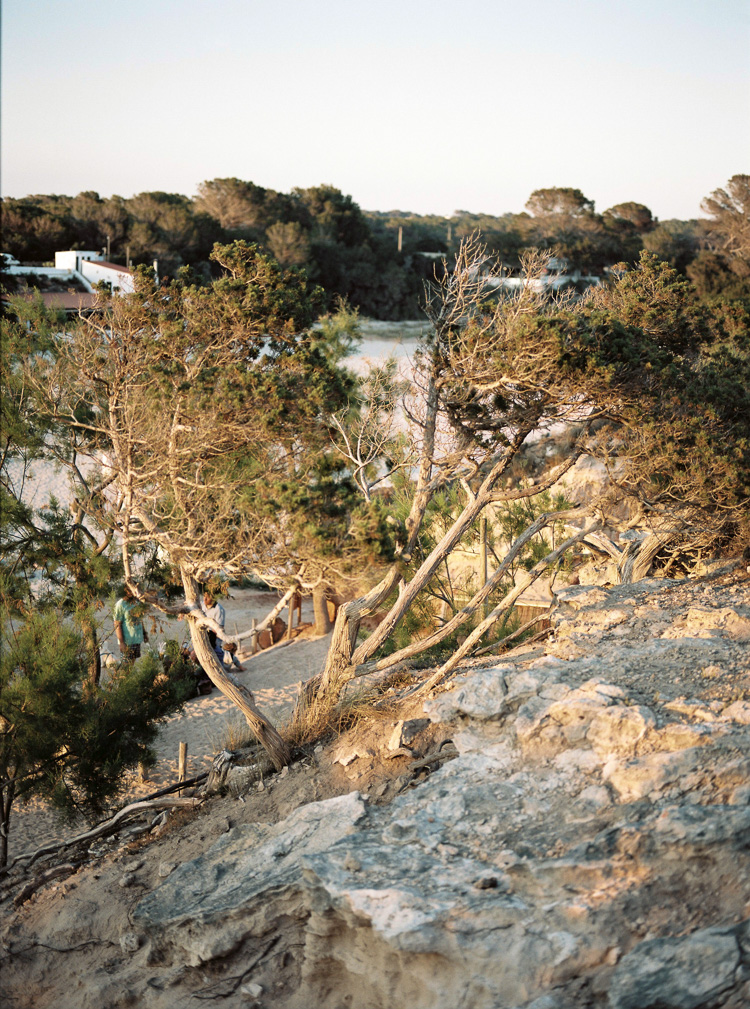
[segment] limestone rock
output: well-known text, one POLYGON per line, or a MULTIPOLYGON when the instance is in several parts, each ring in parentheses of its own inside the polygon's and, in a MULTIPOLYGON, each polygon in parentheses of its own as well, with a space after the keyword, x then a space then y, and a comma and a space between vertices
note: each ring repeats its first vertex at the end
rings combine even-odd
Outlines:
POLYGON ((504 666, 479 670, 464 676, 457 677, 455 688, 447 693, 441 694, 424 705, 425 712, 434 722, 445 722, 460 716, 486 720, 499 718, 505 711, 505 699, 507 688, 503 674, 504 666))
POLYGON ((683 937, 656 939, 641 943, 624 958, 616 968, 609 991, 609 1003, 612 1009, 698 1009, 713 1004, 714 1000, 733 985, 737 968, 740 962, 740 951, 736 936, 730 931, 708 928, 683 937))
MULTIPOLYGON (((157 859, 169 860, 166 848, 150 860, 153 891, 139 901, 125 927, 138 937, 140 951, 108 948, 94 970, 95 943, 85 945, 85 968, 70 997, 83 1009, 125 1001, 165 1009, 193 1001, 197 965, 206 964, 204 980, 243 977, 251 958, 275 942, 274 955, 253 968, 232 997, 272 1004, 281 964, 292 961, 278 1005, 494 1009, 741 1009, 750 999, 750 931, 747 901, 750 877, 750 704, 742 699, 750 666, 738 621, 750 619, 750 582, 736 581, 650 581, 604 589, 581 585, 562 589, 547 654, 520 650, 484 667, 476 659, 426 703, 363 742, 352 732, 341 737, 334 752, 336 787, 366 766, 392 771, 367 786, 395 797, 389 804, 368 806, 356 792, 301 807, 283 817, 280 786, 270 798, 253 793, 257 808, 282 817, 275 823, 240 822, 217 839, 227 807, 213 811, 202 854, 155 881, 157 859), (393 767, 426 739, 451 738, 457 754, 417 780, 410 772, 393 781, 393 767)), ((52 903, 34 950, 72 948, 88 940, 80 920, 65 932, 52 903)), ((16 993, 28 984, 32 944, 23 936, 24 959, 3 961, 3 984, 12 974, 16 993)), ((59 957, 35 978, 39 992, 61 966, 59 957)), ((132 896, 117 890, 116 897, 131 907, 132 896)), ((108 931, 97 922, 96 938, 108 931)))
POLYGON ((332 762, 347 767, 359 758, 372 758, 376 753, 369 747, 365 745, 362 746, 348 747, 344 745, 338 748, 333 757, 332 762))
POLYGON ((724 721, 734 721, 746 725, 750 725, 750 701, 744 700, 738 700, 731 704, 722 711, 721 718, 724 721))
POLYGON ((704 637, 714 637, 718 635, 725 635, 733 640, 744 641, 750 639, 750 619, 742 615, 735 610, 727 607, 715 608, 691 607, 684 618, 674 626, 667 629, 661 637, 668 638, 687 636, 704 637))
POLYGON ((408 750, 414 743, 417 738, 430 724, 430 720, 426 718, 401 720, 396 724, 387 744, 389 750, 396 751, 403 749, 408 750))
POLYGON ((597 604, 605 603, 608 598, 606 591, 594 586, 581 584, 576 586, 570 586, 559 590, 556 594, 557 601, 560 606, 569 608, 575 611, 597 604))
POLYGON ((119 940, 122 951, 129 954, 136 952, 140 946, 140 938, 137 933, 130 931, 132 932, 126 932, 121 935, 119 940))
POLYGON ((254 983, 248 983, 240 986, 240 993, 245 996, 252 999, 257 999, 262 995, 264 990, 261 985, 254 983))
POLYGON ((230 834, 226 834, 195 861, 180 866, 135 908, 133 919, 158 948, 177 947, 188 964, 195 965, 228 953, 249 934, 267 928, 267 908, 260 896, 268 890, 280 890, 299 878, 302 856, 333 844, 349 834, 366 814, 364 804, 357 791, 336 798, 300 807, 280 824, 238 825, 230 834))
POLYGON ((587 740, 604 759, 611 753, 619 754, 634 753, 638 745, 648 731, 656 726, 656 720, 652 711, 644 706, 632 706, 612 705, 596 714, 587 733, 587 740))
POLYGON ((654 753, 630 760, 610 759, 602 769, 602 779, 615 788, 621 802, 632 802, 644 798, 654 797, 672 788, 688 791, 705 779, 706 755, 695 747, 676 752, 654 753))
POLYGON ((125 873, 135 873, 145 865, 145 858, 138 858, 136 859, 130 860, 124 863, 122 867, 125 873))

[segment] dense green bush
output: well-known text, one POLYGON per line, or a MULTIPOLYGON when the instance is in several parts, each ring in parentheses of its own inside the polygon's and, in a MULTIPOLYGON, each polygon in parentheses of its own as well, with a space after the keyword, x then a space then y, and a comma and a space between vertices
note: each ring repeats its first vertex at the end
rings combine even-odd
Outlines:
POLYGON ((100 816, 122 789, 127 771, 139 765, 151 766, 155 759, 152 747, 160 721, 178 709, 194 690, 194 680, 186 666, 174 662, 167 676, 159 657, 150 651, 134 663, 123 662, 98 685, 92 684, 88 674, 88 655, 85 640, 53 610, 27 614, 22 621, 3 614, 0 660, 0 796, 2 803, 2 839, 0 843, 0 865, 5 865, 12 806, 18 800, 34 795, 47 799, 65 818, 100 816))

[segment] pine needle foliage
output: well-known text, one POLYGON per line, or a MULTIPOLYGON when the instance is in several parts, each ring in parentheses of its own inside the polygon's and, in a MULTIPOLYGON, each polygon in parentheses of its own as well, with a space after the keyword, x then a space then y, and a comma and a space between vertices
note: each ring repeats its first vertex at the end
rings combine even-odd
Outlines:
POLYGON ((150 652, 134 664, 124 662, 104 684, 94 685, 89 678, 87 645, 82 636, 53 610, 28 614, 25 619, 11 621, 6 610, 3 616, 0 662, 0 796, 2 803, 2 837, 0 841, 0 865, 5 865, 12 807, 15 801, 37 796, 46 799, 66 818, 100 816, 123 788, 127 771, 140 764, 151 765, 154 761, 153 745, 159 722, 178 709, 194 688, 190 678, 173 669, 167 677, 158 658, 150 652))

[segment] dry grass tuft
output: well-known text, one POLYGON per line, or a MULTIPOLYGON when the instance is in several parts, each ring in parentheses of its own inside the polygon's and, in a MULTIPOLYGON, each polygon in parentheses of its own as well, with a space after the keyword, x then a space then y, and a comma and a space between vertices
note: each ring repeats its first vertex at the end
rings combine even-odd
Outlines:
POLYGON ((399 669, 387 676, 381 683, 381 690, 384 692, 391 688, 395 689, 410 686, 415 683, 415 677, 413 673, 410 669, 399 669))
MULTIPOLYGON (((281 736, 291 749, 314 744, 324 739, 337 736, 366 720, 376 719, 381 720, 388 716, 376 703, 381 700, 383 687, 354 687, 350 685, 334 705, 317 696, 309 700, 307 704, 298 703, 289 722, 278 727, 281 736)), ((234 753, 257 746, 257 740, 240 714, 227 719, 219 730, 206 733, 206 740, 213 754, 226 750, 234 753)), ((409 673, 400 672, 393 674, 394 685, 399 686, 410 683, 413 679, 409 673)))
POLYGON ((248 748, 256 742, 255 737, 244 719, 239 713, 228 718, 220 729, 210 732, 206 732, 206 739, 211 751, 216 754, 224 750, 232 752, 248 748))
POLYGON ((327 737, 336 736, 368 719, 384 717, 374 705, 379 693, 371 688, 349 688, 334 705, 316 696, 304 704, 298 704, 289 722, 280 728, 280 733, 287 743, 292 747, 312 744, 327 737))

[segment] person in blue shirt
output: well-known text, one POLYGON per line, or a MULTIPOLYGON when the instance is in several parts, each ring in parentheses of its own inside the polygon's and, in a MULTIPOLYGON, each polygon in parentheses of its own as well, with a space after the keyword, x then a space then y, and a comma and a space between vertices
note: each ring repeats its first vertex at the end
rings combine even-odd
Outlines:
POLYGON ((141 645, 148 641, 148 637, 143 625, 141 617, 142 606, 136 599, 131 589, 126 585, 123 592, 123 596, 117 600, 113 612, 114 628, 121 652, 128 661, 133 661, 141 656, 141 645))

